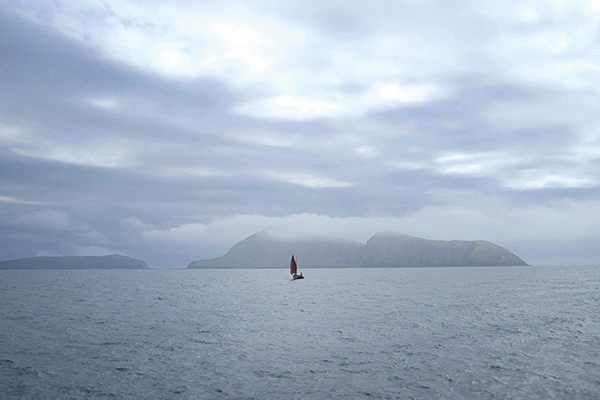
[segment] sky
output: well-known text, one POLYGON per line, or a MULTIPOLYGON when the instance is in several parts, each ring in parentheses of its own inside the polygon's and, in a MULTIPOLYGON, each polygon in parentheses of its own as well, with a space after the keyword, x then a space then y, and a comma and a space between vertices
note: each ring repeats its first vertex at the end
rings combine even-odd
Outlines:
POLYGON ((122 254, 145 260, 151 268, 184 267, 192 261, 222 256, 234 243, 263 230, 300 236, 332 237, 363 242, 379 231, 395 231, 434 240, 487 240, 506 248, 533 265, 600 264, 600 0, 572 1, 422 0, 329 1, 53 0, 0 0, 0 260, 39 256, 122 254))

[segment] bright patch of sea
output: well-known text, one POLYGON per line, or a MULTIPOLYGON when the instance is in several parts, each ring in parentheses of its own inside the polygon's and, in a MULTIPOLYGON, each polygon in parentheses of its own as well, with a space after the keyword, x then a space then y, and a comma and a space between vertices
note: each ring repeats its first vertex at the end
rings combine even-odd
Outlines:
POLYGON ((0 271, 0 396, 4 399, 442 399, 588 399, 600 397, 600 267, 517 267, 509 268, 349 269, 304 269, 306 280, 290 282, 286 270, 172 270, 0 271))

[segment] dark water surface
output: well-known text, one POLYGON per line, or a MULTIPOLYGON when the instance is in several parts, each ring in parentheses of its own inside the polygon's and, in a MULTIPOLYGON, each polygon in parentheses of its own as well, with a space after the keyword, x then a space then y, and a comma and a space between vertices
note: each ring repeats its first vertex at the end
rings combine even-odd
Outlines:
POLYGON ((304 270, 306 280, 289 282, 286 270, 150 270, 0 271, 0 397, 8 399, 552 399, 585 399, 600 398, 600 267, 523 267, 515 268, 347 269, 304 270))

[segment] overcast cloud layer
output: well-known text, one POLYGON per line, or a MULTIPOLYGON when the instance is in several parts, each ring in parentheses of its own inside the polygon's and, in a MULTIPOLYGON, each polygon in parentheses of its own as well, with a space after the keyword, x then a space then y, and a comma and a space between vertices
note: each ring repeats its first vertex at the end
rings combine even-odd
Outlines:
POLYGON ((144 259, 152 267, 184 267, 191 261, 219 256, 238 241, 265 228, 289 234, 315 234, 364 241, 377 231, 392 230, 432 239, 485 239, 506 247, 531 264, 583 264, 600 262, 600 1, 354 1, 156 1, 152 0, 22 1, 0 0, 0 259, 50 255, 97 255, 118 253, 144 259))

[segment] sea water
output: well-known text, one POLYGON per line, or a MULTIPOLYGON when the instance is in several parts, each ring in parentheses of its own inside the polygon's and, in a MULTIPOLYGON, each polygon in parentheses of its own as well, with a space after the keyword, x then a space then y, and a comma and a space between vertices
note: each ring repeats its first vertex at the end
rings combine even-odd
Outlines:
POLYGON ((589 399, 600 397, 600 267, 516 267, 508 268, 304 269, 306 280, 290 281, 286 270, 104 270, 0 271, 0 397, 4 399, 589 399))

